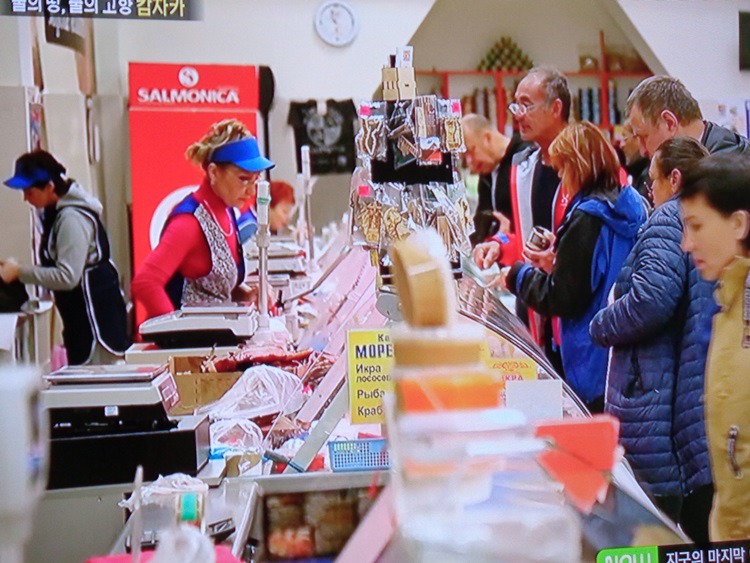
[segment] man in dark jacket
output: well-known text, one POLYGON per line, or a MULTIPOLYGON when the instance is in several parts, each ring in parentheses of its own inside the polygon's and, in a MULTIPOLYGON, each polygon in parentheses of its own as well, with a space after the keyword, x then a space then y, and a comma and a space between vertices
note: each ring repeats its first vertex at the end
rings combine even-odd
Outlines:
POLYGON ((635 88, 627 100, 626 113, 634 133, 639 141, 641 153, 649 159, 665 140, 678 136, 689 136, 701 142, 710 153, 727 152, 734 152, 750 156, 750 140, 740 135, 709 121, 704 121, 697 101, 677 78, 661 75, 657 75, 644 80, 635 88))
POLYGON ((511 200, 510 175, 513 155, 528 145, 515 136, 510 138, 500 132, 486 117, 476 114, 466 114, 462 120, 466 149, 466 161, 471 173, 479 175, 478 202, 474 218, 475 232, 472 236, 472 245, 483 242, 499 230, 507 234, 513 227, 513 212, 511 200), (490 229, 490 224, 494 224, 494 229, 490 229))

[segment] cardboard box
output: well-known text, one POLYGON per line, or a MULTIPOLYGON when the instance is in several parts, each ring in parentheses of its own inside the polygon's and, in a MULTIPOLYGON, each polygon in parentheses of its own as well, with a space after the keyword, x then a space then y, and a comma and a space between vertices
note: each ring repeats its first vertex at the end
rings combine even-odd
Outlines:
POLYGON ((382 69, 382 81, 383 99, 387 101, 394 101, 398 100, 398 72, 396 68, 384 67, 382 69))
POLYGON ((392 101, 412 99, 416 96, 416 82, 414 69, 410 67, 393 68, 389 67, 382 67, 382 77, 383 99, 387 101, 392 101))
POLYGON ((200 367, 205 358, 200 356, 188 356, 184 357, 172 357, 169 361, 169 368, 175 380, 180 397, 179 403, 168 412, 172 415, 192 414, 195 409, 220 399, 237 381, 243 372, 205 373, 201 373, 200 367))

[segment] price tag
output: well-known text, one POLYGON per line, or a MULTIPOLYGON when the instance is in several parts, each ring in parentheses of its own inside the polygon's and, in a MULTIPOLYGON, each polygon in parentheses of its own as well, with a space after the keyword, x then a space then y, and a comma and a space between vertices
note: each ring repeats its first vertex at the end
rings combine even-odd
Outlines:
POLYGON ((384 393, 392 390, 391 372, 393 365, 393 347, 390 337, 390 331, 385 329, 378 330, 350 330, 347 335, 348 365, 348 373, 351 422, 355 424, 372 423, 380 423, 384 422, 382 399, 384 393))

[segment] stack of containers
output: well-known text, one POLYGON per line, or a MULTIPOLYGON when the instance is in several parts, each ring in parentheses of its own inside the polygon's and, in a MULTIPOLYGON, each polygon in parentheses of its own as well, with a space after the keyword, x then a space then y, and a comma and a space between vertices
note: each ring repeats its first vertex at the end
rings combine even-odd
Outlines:
POLYGON ((399 531, 410 561, 579 561, 581 549, 580 526, 576 512, 565 504, 561 487, 551 480, 536 462, 536 457, 547 445, 536 437, 521 413, 500 407, 503 381, 483 365, 480 352, 484 332, 481 326, 457 321, 455 288, 440 237, 432 231, 420 231, 393 245, 391 255, 396 286, 405 322, 392 330, 395 364, 393 373, 395 396, 386 402, 399 531))

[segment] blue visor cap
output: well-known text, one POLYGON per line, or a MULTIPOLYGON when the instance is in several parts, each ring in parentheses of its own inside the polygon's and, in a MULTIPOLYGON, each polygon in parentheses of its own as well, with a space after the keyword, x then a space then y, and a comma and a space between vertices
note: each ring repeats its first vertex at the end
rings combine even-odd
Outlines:
POLYGON ((212 156, 211 161, 215 163, 224 164, 233 164, 248 172, 260 172, 275 167, 275 163, 261 155, 256 138, 247 138, 241 140, 229 143, 220 147, 215 150, 212 156))
POLYGON ((23 162, 16 162, 14 176, 5 180, 4 183, 8 187, 16 189, 26 189, 35 186, 44 185, 52 179, 49 173, 45 170, 23 162))

